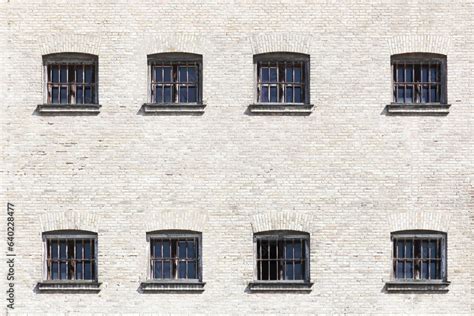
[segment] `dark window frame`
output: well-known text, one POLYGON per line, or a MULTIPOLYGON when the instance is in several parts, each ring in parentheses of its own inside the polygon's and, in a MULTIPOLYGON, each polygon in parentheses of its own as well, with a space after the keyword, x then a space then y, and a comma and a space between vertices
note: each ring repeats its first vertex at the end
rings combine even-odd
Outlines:
POLYGON ((46 282, 53 282, 64 283, 77 282, 81 283, 88 282, 93 283, 98 282, 98 237, 97 233, 88 231, 74 230, 62 230, 58 231, 43 232, 43 280, 46 282), (53 279, 51 271, 50 264, 57 261, 60 261, 66 263, 67 273, 69 273, 72 266, 73 274, 72 278, 61 279, 61 275, 60 266, 58 266, 58 274, 59 278, 53 279), (58 259, 51 259, 52 253, 51 245, 52 241, 66 241, 66 258, 60 258, 59 242, 58 245, 58 259), (91 241, 91 247, 92 259, 86 259, 84 256, 84 241, 91 241), (82 244, 83 246, 81 257, 79 260, 76 254, 76 240, 83 240, 82 244), (86 279, 84 278, 85 274, 85 261, 89 261, 91 264, 91 272, 92 278, 86 279), (75 264, 77 261, 81 261, 82 266, 81 270, 82 278, 77 279, 76 273, 77 273, 75 264), (74 241, 74 258, 69 258, 69 245, 68 241, 74 241))
POLYGON ((447 55, 431 53, 404 53, 391 56, 391 73, 392 105, 417 106, 438 106, 447 105, 447 55), (438 80, 432 80, 430 66, 436 66, 438 71, 438 80), (435 98, 439 98, 431 103, 431 92, 430 87, 436 87, 435 98), (404 69, 403 82, 399 77, 399 73, 397 70, 397 64, 404 69), (405 81, 407 76, 407 65, 412 68, 409 76, 413 79, 409 82, 405 81), (425 66, 428 70, 428 81, 423 80, 423 70, 425 66), (399 88, 403 88, 403 102, 399 102, 399 88), (406 92, 411 90, 411 102, 406 102, 406 92), (425 90, 429 100, 423 103, 423 97, 425 90))
MULTIPOLYGON (((426 230, 409 230, 405 231, 391 232, 391 279, 397 282, 415 282, 419 283, 442 282, 447 282, 447 234, 443 232, 426 230), (430 270, 429 273, 429 279, 423 278, 423 272, 422 270, 424 261, 428 261, 429 269, 431 269, 430 262, 433 261, 437 261, 431 258, 431 250, 427 259, 423 254, 423 250, 421 241, 435 241, 435 240, 439 242, 439 270, 439 278, 431 278, 430 270), (406 262, 405 264, 404 273, 404 277, 402 278, 397 277, 397 261, 409 259, 406 257, 399 257, 396 253, 396 242, 400 240, 405 240, 412 241, 413 245, 412 255, 409 260, 412 264, 413 268, 411 273, 413 277, 407 278, 406 262), (420 257, 416 257, 415 242, 415 240, 419 241, 420 247, 420 257), (417 265, 419 265, 419 277, 417 277, 417 265)), ((406 252, 406 242, 404 245, 406 252)))
POLYGON ((43 56, 44 100, 45 104, 57 106, 78 106, 97 105, 99 98, 99 91, 98 56, 84 53, 56 53, 43 56), (65 88, 67 102, 62 102, 62 92, 65 88), (87 95, 86 91, 89 88, 91 92, 91 96, 90 100, 86 100, 87 95), (57 98, 53 99, 53 89, 58 88, 57 98), (57 80, 53 80, 53 70, 58 71, 57 80), (66 72, 64 82, 62 79, 62 74, 61 69, 65 69, 66 72), (92 73, 90 80, 86 80, 89 68, 92 73), (81 98, 78 98, 79 91, 81 91, 81 98), (78 78, 82 78, 79 83, 78 78))
MULTIPOLYGON (((148 71, 148 75, 147 94, 148 104, 157 105, 168 105, 172 106, 187 105, 201 105, 203 102, 202 93, 203 95, 203 60, 202 55, 191 53, 159 53, 155 54, 147 55, 148 71), (180 100, 180 86, 196 87, 196 102, 189 102, 180 100), (154 67, 172 67, 171 82, 165 82, 165 80, 158 82, 155 77, 154 67), (165 102, 164 94, 162 94, 162 98, 163 102, 157 102, 156 97, 156 85, 169 86, 171 87, 172 94, 170 102, 165 102), (195 81, 189 81, 189 72, 187 72, 187 81, 185 82, 180 81, 179 70, 180 67, 195 67, 197 68, 195 81)), ((189 98, 189 91, 187 88, 187 95, 189 98)))
POLYGON ((254 55, 254 99, 256 104, 263 105, 288 105, 301 106, 310 104, 310 56, 302 53, 278 52, 273 52, 254 55), (286 65, 291 66, 296 64, 301 64, 302 76, 301 82, 295 82, 295 73, 293 69, 292 81, 287 81, 286 72, 286 65), (264 82, 261 69, 268 66, 278 68, 277 82, 264 82), (277 91, 277 102, 272 102, 271 100, 270 91, 268 91, 269 101, 262 101, 262 85, 275 87, 277 91), (303 89, 302 96, 302 102, 295 102, 294 90, 292 90, 292 101, 288 102, 286 91, 288 87, 300 87, 303 89), (281 74, 281 70, 285 70, 285 73, 281 74))
POLYGON ((202 234, 201 232, 186 230, 165 230, 163 231, 155 231, 147 233, 146 240, 147 238, 147 277, 148 281, 153 281, 175 283, 183 282, 184 283, 202 283, 202 234), (171 278, 155 278, 153 274, 153 260, 157 261, 158 260, 167 261, 164 259, 154 259, 152 255, 153 253, 153 240, 158 240, 160 239, 168 239, 177 243, 180 241, 194 239, 196 243, 196 278, 179 278, 179 274, 177 266, 179 261, 178 254, 170 260, 172 260, 171 267, 171 278))
MULTIPOLYGON (((255 232, 253 240, 254 246, 254 278, 255 282, 276 283, 310 283, 310 237, 309 233, 300 231, 280 230, 276 230, 274 231, 267 231, 256 233, 255 232), (259 275, 259 261, 263 261, 265 259, 259 258, 259 242, 264 241, 273 241, 280 242, 289 241, 294 240, 304 241, 304 249, 302 246, 302 252, 304 251, 304 255, 302 253, 302 257, 304 261, 304 268, 302 268, 303 278, 301 279, 273 279, 275 280, 262 279, 262 275, 259 275)), ((285 257, 274 259, 278 261, 285 261, 285 257)), ((277 247, 280 247, 279 243, 277 247)))

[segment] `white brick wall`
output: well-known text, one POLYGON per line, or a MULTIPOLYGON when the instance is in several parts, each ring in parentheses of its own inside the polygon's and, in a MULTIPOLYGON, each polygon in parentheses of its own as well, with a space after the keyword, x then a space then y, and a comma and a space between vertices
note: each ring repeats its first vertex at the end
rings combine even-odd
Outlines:
POLYGON ((260 1, 80 1, 7 1, 0 3, 1 67, 2 112, 2 201, 16 204, 16 312, 37 314, 96 313, 246 314, 251 313, 344 314, 471 314, 474 282, 472 158, 473 146, 474 62, 473 1, 260 1), (45 229, 70 227, 97 231, 99 242, 99 278, 103 289, 97 294, 36 294, 33 288, 41 280, 42 258, 41 234, 45 229), (203 294, 141 294, 136 290, 146 275, 146 231, 178 227, 203 231, 203 294), (272 293, 252 294, 245 289, 253 277, 252 233, 269 228, 304 229, 311 235, 311 294, 272 293), (448 233, 448 278, 451 283, 446 294, 387 294, 382 289, 390 278, 391 258, 390 231, 416 228, 437 229, 448 233), (310 54, 311 66, 311 102, 316 106, 310 116, 250 116, 245 113, 253 98, 253 53, 288 51, 310 54), (415 51, 447 54, 448 69, 448 102, 452 105, 448 116, 386 116, 383 109, 391 100, 390 54, 415 51), (64 51, 92 53, 99 55, 99 101, 102 106, 99 116, 40 116, 33 113, 42 100, 42 54, 64 51), (141 104, 147 101, 147 54, 172 51, 203 54, 203 98, 207 106, 203 116, 145 116, 138 114, 141 104))

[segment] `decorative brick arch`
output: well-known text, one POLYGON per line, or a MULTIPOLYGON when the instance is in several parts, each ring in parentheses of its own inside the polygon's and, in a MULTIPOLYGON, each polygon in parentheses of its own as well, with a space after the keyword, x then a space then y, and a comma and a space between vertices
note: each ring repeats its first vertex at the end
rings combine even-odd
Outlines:
POLYGON ((79 212, 75 211, 64 211, 66 212, 52 213, 45 214, 40 217, 41 228, 42 232, 52 231, 57 230, 83 230, 87 231, 98 232, 98 222, 97 217, 95 214, 79 212))
POLYGON ((207 212, 203 211, 161 211, 157 212, 145 220, 146 224, 146 232, 150 232, 160 230, 189 230, 201 232, 204 231, 206 226, 208 217, 207 212))
POLYGON ((204 37, 193 34, 162 34, 155 37, 146 39, 143 46, 138 49, 144 50, 146 55, 154 54, 159 53, 167 53, 178 52, 187 53, 202 54, 207 49, 209 49, 208 40, 204 37))
POLYGON ((80 53, 84 53, 96 55, 99 55, 100 43, 100 39, 93 35, 85 34, 63 35, 51 35, 47 36, 40 40, 41 46, 41 55, 45 55, 55 53, 64 53, 69 52, 80 53))
POLYGON ((435 231, 448 232, 450 221, 450 215, 446 213, 438 212, 408 211, 410 212, 393 214, 389 215, 388 218, 390 230, 392 232, 396 231, 409 230, 431 230, 435 231))
POLYGON ((449 37, 436 35, 407 35, 405 36, 396 36, 389 39, 389 43, 390 55, 409 53, 421 52, 428 53, 435 53, 440 54, 447 55, 450 49, 451 41, 449 37))
POLYGON ((274 212, 270 213, 258 214, 251 217, 251 222, 253 233, 257 233, 266 231, 279 230, 286 230, 301 231, 310 233, 312 224, 312 217, 307 214, 303 214, 295 212, 274 212))
POLYGON ((292 52, 297 53, 310 54, 311 42, 311 36, 292 34, 258 34, 251 37, 250 38, 252 50, 254 55, 258 54, 274 52, 292 52))

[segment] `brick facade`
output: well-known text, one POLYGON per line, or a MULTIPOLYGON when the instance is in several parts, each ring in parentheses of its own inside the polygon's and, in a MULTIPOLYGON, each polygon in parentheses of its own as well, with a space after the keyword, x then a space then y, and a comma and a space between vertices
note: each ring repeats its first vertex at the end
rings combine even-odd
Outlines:
POLYGON ((5 313, 60 314, 108 313, 235 314, 262 313, 329 314, 471 314, 474 300, 473 209, 472 169, 473 165, 474 43, 472 1, 274 1, 139 1, 118 3, 114 1, 9 1, 0 3, 2 127, 2 202, 15 204, 16 250, 15 311, 0 307, 5 313), (390 232, 409 229, 429 229, 447 233, 449 291, 441 293, 389 293, 384 290, 392 269, 390 232), (253 234, 272 229, 305 231, 310 234, 312 290, 308 293, 252 293, 247 289, 254 276, 253 234), (310 55, 312 114, 303 116, 277 115, 252 115, 246 110, 254 100, 254 54, 285 51, 310 55), (384 107, 392 101, 390 55, 411 52, 447 54, 449 115, 387 115, 384 107), (142 293, 137 289, 147 276, 147 231, 182 229, 202 232, 203 293, 142 293), (147 55, 163 52, 185 52, 203 55, 203 100, 206 105, 203 115, 143 115, 139 109, 147 99, 147 55), (99 293, 40 293, 34 289, 42 281, 43 257, 42 232, 75 228, 98 233, 99 293), (34 110, 44 100, 42 55, 58 52, 90 53, 98 56, 100 114, 91 116, 65 115, 40 115, 34 110))

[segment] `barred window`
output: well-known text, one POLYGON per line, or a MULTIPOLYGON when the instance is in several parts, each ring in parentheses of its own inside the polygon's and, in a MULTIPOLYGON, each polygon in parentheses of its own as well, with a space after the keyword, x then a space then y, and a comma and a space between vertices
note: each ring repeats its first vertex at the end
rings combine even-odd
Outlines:
POLYGON ((157 280, 201 280, 200 269, 200 240, 201 238, 199 233, 171 233, 156 233, 148 235, 150 246, 150 279, 157 280))
POLYGON ((46 260, 45 264, 46 270, 46 280, 97 280, 97 235, 93 233, 77 231, 69 232, 53 232, 44 234, 44 238, 46 251, 46 260))
POLYGON ((393 250, 393 274, 395 279, 400 280, 446 280, 446 237, 444 233, 430 232, 402 232, 392 234, 393 250))
POLYGON ((309 235, 305 233, 281 232, 268 232, 255 235, 256 253, 256 280, 263 281, 309 281, 309 235))
POLYGON ((148 59, 150 74, 150 103, 163 104, 186 104, 201 103, 201 90, 202 92, 201 74, 202 56, 200 55, 179 53, 181 54, 162 53, 162 54, 149 55, 148 59))
POLYGON ((411 54, 392 55, 393 95, 393 102, 403 104, 446 104, 446 56, 434 54, 411 54))
POLYGON ((97 56, 85 54, 67 53, 55 54, 43 56, 45 70, 46 92, 46 103, 51 104, 98 104, 97 92, 98 90, 97 81, 97 56))
POLYGON ((272 53, 270 54, 264 54, 255 56, 257 84, 257 103, 300 104, 309 104, 309 79, 309 57, 301 54, 281 53, 272 53))

